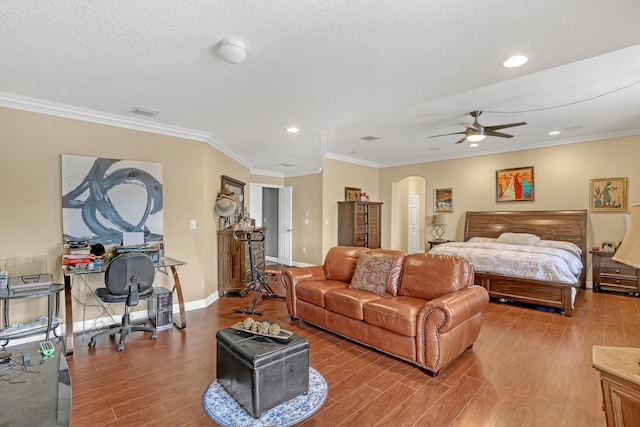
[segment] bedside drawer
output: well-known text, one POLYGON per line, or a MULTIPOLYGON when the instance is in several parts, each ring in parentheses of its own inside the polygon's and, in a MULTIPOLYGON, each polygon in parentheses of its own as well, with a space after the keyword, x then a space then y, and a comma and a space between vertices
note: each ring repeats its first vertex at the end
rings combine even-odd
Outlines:
POLYGON ((600 274, 600 286, 605 286, 610 285, 618 287, 622 287, 626 289, 632 289, 637 290, 638 286, 638 283, 635 277, 623 276, 613 276, 604 274, 600 274))
POLYGON ((636 271, 634 268, 628 267, 600 266, 600 274, 617 275, 624 276, 635 279, 636 277, 636 271))

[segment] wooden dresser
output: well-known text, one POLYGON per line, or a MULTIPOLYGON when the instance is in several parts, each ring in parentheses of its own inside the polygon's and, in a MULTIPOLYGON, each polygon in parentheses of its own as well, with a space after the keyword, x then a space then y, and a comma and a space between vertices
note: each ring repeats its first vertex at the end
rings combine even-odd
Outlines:
POLYGON ((382 202, 345 201, 346 202, 338 202, 338 245, 343 246, 362 246, 374 249, 381 247, 381 208, 382 202))
POLYGON ((635 293, 640 293, 640 270, 622 263, 615 262, 612 258, 614 254, 613 252, 592 251, 593 292, 598 292, 602 290, 635 293))
MULTIPOLYGON (((220 230, 218 233, 218 288, 219 296, 223 297, 225 292, 240 292, 248 285, 251 277, 249 254, 249 245, 245 242, 234 240, 233 234, 234 230, 220 230)), ((254 260, 254 267, 264 272, 265 262, 265 250, 264 241, 251 241, 254 260)), ((264 229, 255 229, 257 230, 264 231, 264 229)))
POLYGON ((593 346, 592 353, 592 366, 600 372, 601 383, 603 398, 603 408, 605 412, 608 427, 619 426, 640 426, 640 367, 639 363, 640 349, 634 348, 599 346, 593 346))

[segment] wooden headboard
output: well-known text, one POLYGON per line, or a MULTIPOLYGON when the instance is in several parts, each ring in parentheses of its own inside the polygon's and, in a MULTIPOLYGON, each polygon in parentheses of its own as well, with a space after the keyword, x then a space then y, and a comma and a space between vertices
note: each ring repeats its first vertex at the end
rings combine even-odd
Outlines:
POLYGON ((555 240, 572 242, 582 249, 583 274, 581 280, 584 281, 586 267, 587 245, 587 210, 565 210, 563 211, 504 211, 466 212, 464 239, 466 241, 473 237, 488 237, 497 238, 504 232, 527 233, 534 234, 545 240, 555 240))

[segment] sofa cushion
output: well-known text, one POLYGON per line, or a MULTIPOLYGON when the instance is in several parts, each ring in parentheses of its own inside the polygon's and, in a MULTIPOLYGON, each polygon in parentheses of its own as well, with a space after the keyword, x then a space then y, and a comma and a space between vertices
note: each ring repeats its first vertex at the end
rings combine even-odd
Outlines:
POLYGON ((330 311, 341 314, 345 316, 359 320, 363 320, 363 305, 369 302, 381 299, 381 297, 371 292, 348 288, 343 289, 334 289, 325 294, 325 308, 330 311))
POLYGON ((388 282, 391 266, 394 260, 394 255, 373 254, 361 253, 351 281, 350 288, 376 293, 381 297, 385 294, 388 282))
POLYGON ((337 289, 343 289, 348 287, 348 284, 343 282, 327 280, 317 280, 315 281, 304 281, 297 284, 296 289, 296 294, 298 299, 302 300, 321 307, 325 307, 325 295, 332 290, 337 289))
POLYGON ((360 253, 368 252, 368 248, 362 247, 337 246, 330 249, 325 258, 325 261, 323 267, 325 273, 326 279, 350 283, 358 261, 360 253))
POLYGON ((473 269, 467 260, 452 256, 415 253, 406 256, 404 264, 399 295, 423 299, 428 301, 461 289, 468 287, 473 279, 473 269))
POLYGON ((416 321, 419 312, 426 302, 421 299, 403 296, 395 297, 388 295, 383 298, 368 302, 363 307, 363 319, 366 323, 380 327, 405 336, 415 336, 417 329, 416 321))

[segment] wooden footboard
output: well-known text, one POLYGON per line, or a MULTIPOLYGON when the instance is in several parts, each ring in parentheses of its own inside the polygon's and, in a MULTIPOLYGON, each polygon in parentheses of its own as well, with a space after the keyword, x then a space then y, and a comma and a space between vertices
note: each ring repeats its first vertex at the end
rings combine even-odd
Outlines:
POLYGON ((566 317, 571 317, 573 313, 572 285, 553 282, 538 281, 534 280, 488 274, 484 273, 475 273, 475 284, 483 286, 489 293, 490 297, 495 298, 503 298, 509 300, 555 308, 563 310, 566 317))

